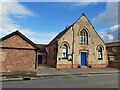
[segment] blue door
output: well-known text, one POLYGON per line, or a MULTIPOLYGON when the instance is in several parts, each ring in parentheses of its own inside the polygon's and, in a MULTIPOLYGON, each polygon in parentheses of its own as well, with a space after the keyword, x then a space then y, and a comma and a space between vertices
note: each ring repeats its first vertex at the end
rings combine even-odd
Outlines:
POLYGON ((38 55, 38 64, 42 64, 42 55, 38 55))
POLYGON ((86 53, 82 52, 81 55, 81 66, 86 66, 86 53))

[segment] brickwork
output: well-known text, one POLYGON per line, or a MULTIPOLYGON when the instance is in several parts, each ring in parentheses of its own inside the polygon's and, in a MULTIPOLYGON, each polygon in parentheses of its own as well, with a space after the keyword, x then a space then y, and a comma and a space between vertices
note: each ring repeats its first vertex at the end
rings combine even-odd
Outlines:
MULTIPOLYGON (((79 21, 78 19, 73 25, 69 27, 67 31, 58 39, 57 40, 58 49, 57 56, 57 68, 69 68, 73 67, 76 68, 81 67, 81 54, 82 52, 86 53, 86 59, 87 59, 86 63, 87 65, 85 66, 92 65, 92 67, 107 67, 108 63, 108 60, 106 52, 106 46, 104 42, 97 33, 94 29, 90 22, 88 20, 85 15, 82 15, 80 19, 79 17, 79 21), (68 47, 68 54, 74 55, 73 56, 73 61, 69 61, 68 59, 62 59, 62 45, 64 45, 65 43, 68 47), (85 29, 88 34, 88 44, 80 44, 80 31, 82 30, 85 29), (102 47, 102 60, 99 60, 98 57, 98 47, 102 47), (72 65, 76 65, 74 66, 72 67, 72 65)), ((53 57, 52 52, 53 54, 52 50, 53 51, 54 50, 51 49, 50 53, 53 57)), ((52 49, 54 46, 51 46, 52 49)), ((55 43, 54 43, 55 45, 57 44, 55 43)))
POLYGON ((120 61, 120 41, 116 42, 112 42, 106 43, 106 47, 109 60, 110 61, 114 61, 112 60, 116 61, 120 61))
POLYGON ((42 64, 46 64, 46 55, 42 55, 42 64))
POLYGON ((47 60, 47 64, 53 67, 56 67, 56 61, 54 60, 49 60, 51 59, 47 60))
POLYGON ((72 65, 70 64, 57 64, 57 67, 55 68, 72 68, 72 65))
POLYGON ((21 48, 27 48, 36 49, 26 41, 21 38, 20 36, 16 35, 13 36, 9 38, 8 38, 2 42, 0 42, 0 43, 2 46, 3 47, 8 47, 21 48))
POLYGON ((90 68, 104 68, 108 66, 105 64, 91 64, 93 65, 87 65, 92 67, 90 68))
POLYGON ((116 68, 120 68, 120 41, 116 41, 118 42, 112 42, 106 43, 107 55, 109 57, 107 57, 109 61, 109 67, 116 68))
POLYGON ((73 36, 72 38, 73 34, 71 27, 69 31, 68 29, 68 33, 67 31, 63 36, 64 37, 61 37, 58 41, 58 47, 57 60, 57 68, 66 68, 64 67, 68 68, 72 68, 72 61, 70 61, 67 59, 63 59, 62 56, 62 47, 65 43, 68 47, 68 54, 72 54, 72 44, 73 36), (67 42, 67 43, 66 44, 66 42, 67 42), (63 65, 63 66, 62 67, 62 65, 63 65))
POLYGON ((109 61, 109 67, 115 68, 119 68, 120 70, 120 61, 109 61))
POLYGON ((57 59, 56 53, 57 47, 56 49, 56 44, 55 44, 48 46, 48 51, 47 64, 51 66, 56 67, 56 57, 57 59), (54 49, 55 49, 55 50, 54 51, 54 49))
POLYGON ((4 58, 1 63, 2 63, 2 71, 6 71, 17 70, 34 70, 35 68, 35 61, 36 57, 35 59, 36 53, 34 50, 22 50, 8 49, 4 49, 3 48, 2 53, 4 56, 4 58))
MULTIPOLYGON (((46 64, 46 61, 47 57, 46 52, 38 52, 37 57, 37 61, 38 59, 38 55, 41 55, 42 57, 42 64, 46 64)), ((38 65, 38 60, 37 63, 38 65)))
POLYGON ((46 52, 45 48, 47 47, 44 47, 44 51, 42 53, 40 50, 42 50, 40 45, 39 51, 38 53, 36 50, 36 45, 30 43, 28 39, 24 38, 24 36, 18 35, 19 33, 8 38, 3 41, 0 42, 0 47, 4 47, 0 53, 0 55, 2 58, 2 60, 0 60, 0 63, 2 63, 2 68, 0 68, 3 71, 8 71, 6 72, 17 70, 33 70, 38 67, 38 55, 42 55, 42 64, 47 64, 54 67, 59 68, 80 68, 81 66, 81 53, 86 53, 86 66, 88 67, 90 66, 94 68, 95 67, 107 67, 108 65, 108 59, 106 51, 106 46, 103 40, 102 40, 94 29, 94 28, 89 21, 85 15, 82 15, 75 23, 66 29, 64 30, 67 30, 63 32, 58 35, 59 39, 55 39, 57 40, 53 43, 47 46, 48 48, 48 54, 46 57, 46 52), (84 29, 87 32, 88 36, 88 43, 86 44, 81 44, 80 41, 80 31, 84 29), (68 48, 67 49, 69 54, 73 56, 72 60, 68 60, 68 58, 62 58, 62 47, 65 43, 66 44, 68 48), (102 60, 99 60, 98 57, 98 47, 102 47, 102 60))
POLYGON ((80 64, 73 64, 73 68, 81 68, 80 64))
POLYGON ((2 48, 2 52, 1 50, 0 55, 3 58, 0 60, 0 64, 2 64, 2 67, 0 69, 1 72, 9 72, 20 71, 24 71, 35 70, 35 63, 37 58, 36 57, 36 51, 34 46, 33 46, 18 35, 14 35, 8 38, 3 41, 0 42, 0 44, 2 44, 1 48, 2 47, 6 47, 7 48, 2 48))
POLYGON ((76 64, 71 65, 73 64, 57 64, 56 68, 80 68, 80 65, 76 64))

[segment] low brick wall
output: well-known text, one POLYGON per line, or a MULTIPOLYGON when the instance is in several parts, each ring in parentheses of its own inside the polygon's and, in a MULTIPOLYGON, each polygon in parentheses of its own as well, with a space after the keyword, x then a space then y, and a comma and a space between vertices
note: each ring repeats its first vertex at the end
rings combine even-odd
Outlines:
POLYGON ((80 64, 73 64, 73 68, 81 68, 80 64))
POLYGON ((120 70, 120 61, 109 61, 109 67, 115 68, 119 68, 120 70))
MULTIPOLYGON (((91 68, 103 68, 107 67, 107 64, 92 64, 91 68)), ((89 66, 90 66, 90 65, 89 64, 89 66)))
POLYGON ((78 64, 72 64, 74 65, 70 64, 57 64, 56 68, 80 68, 80 65, 78 64))
MULTIPOLYGON (((80 68, 82 67, 78 64, 72 64, 74 65, 70 64, 58 64, 57 63, 56 68, 80 68)), ((91 68, 104 68, 108 66, 105 64, 92 64, 91 68)), ((87 65, 88 68, 90 65, 87 65)))
POLYGON ((72 64, 57 64, 56 68, 72 68, 72 64))

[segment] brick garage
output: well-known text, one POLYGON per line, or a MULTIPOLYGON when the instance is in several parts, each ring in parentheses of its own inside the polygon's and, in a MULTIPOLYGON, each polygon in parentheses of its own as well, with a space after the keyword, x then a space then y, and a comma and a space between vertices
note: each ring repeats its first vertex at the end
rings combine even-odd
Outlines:
POLYGON ((3 50, 0 52, 0 56, 2 57, 2 61, 1 59, 0 64, 2 64, 2 67, 0 68, 1 72, 14 72, 23 71, 27 71, 27 73, 32 71, 32 72, 34 71, 36 67, 37 57, 37 46, 31 41, 18 31, 16 31, 4 37, 0 40, 0 46, 1 44, 0 48, 3 50))
POLYGON ((4 55, 5 56, 3 61, 2 62, 3 70, 33 70, 35 67, 35 51, 31 50, 23 50, 9 49, 3 49, 2 52, 4 55))

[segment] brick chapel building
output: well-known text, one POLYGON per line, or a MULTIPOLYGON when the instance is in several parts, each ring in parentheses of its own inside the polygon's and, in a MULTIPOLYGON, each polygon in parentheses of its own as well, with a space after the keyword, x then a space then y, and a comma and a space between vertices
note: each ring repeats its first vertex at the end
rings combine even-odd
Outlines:
POLYGON ((67 28, 58 34, 48 45, 48 57, 47 64, 48 64, 54 67, 59 68, 70 68, 87 67, 107 67, 108 63, 107 55, 106 50, 106 46, 104 42, 95 30, 94 28, 88 19, 85 15, 86 14, 82 14, 82 15, 77 21, 67 28))
POLYGON ((0 56, 2 59, 0 60, 0 64, 2 64, 2 66, 0 69, 3 72, 7 72, 20 70, 27 71, 33 71, 38 68, 39 65, 43 64, 47 64, 56 68, 71 68, 90 67, 107 67, 108 63, 108 60, 106 50, 106 46, 104 42, 101 38, 97 33, 92 25, 88 19, 85 15, 86 14, 82 14, 82 16, 74 23, 58 34, 48 45, 36 44, 35 44, 21 33, 18 31, 16 31, 0 39, 0 51, 0 56))

